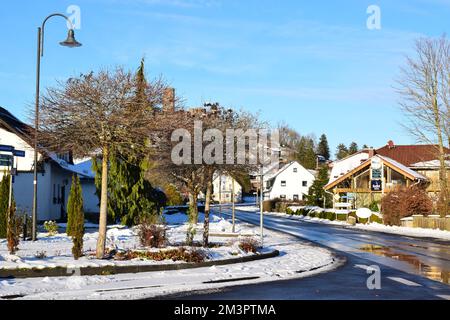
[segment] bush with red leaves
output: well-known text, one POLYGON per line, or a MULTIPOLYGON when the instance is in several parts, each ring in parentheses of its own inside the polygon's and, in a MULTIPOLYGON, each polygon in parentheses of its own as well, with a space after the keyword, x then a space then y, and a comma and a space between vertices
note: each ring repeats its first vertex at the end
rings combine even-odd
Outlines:
POLYGON ((140 251, 132 251, 130 250, 122 253, 118 253, 114 256, 116 260, 127 260, 138 259, 160 261, 168 260, 177 261, 182 261, 194 263, 198 263, 203 262, 206 258, 206 254, 201 250, 194 249, 189 250, 183 247, 180 248, 167 250, 162 250, 155 252, 148 251, 144 252, 140 251))
POLYGON ((425 190, 417 186, 411 187, 402 187, 390 192, 383 197, 381 204, 384 223, 388 225, 400 225, 400 219, 413 215, 418 214, 426 216, 432 212, 433 206, 432 200, 430 199, 425 190))
POLYGON ((143 219, 140 224, 138 228, 138 235, 142 246, 147 247, 159 248, 165 246, 166 242, 166 229, 164 225, 159 225, 155 223, 149 219, 143 219))
POLYGON ((239 241, 239 248, 245 252, 248 253, 256 253, 258 249, 260 246, 259 242, 256 239, 252 238, 245 238, 239 241))

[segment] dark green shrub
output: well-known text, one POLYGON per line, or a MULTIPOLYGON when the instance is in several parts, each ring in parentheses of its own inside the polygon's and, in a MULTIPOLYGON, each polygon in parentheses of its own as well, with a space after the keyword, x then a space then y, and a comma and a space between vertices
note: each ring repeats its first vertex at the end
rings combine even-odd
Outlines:
POLYGON ((336 219, 336 214, 333 212, 325 212, 326 219, 330 220, 331 221, 337 220, 336 219))
POLYGON ((374 201, 372 202, 371 202, 368 208, 372 211, 375 212, 380 212, 379 203, 380 202, 374 201))
POLYGON ((73 244, 72 251, 75 260, 82 256, 83 250, 84 222, 83 198, 81 185, 78 176, 74 175, 72 179, 72 184, 69 197, 68 204, 68 213, 67 234, 72 237, 73 244))
POLYGON ((0 182, 0 238, 6 238, 7 236, 7 222, 8 213, 9 191, 9 184, 10 178, 8 174, 4 173, 3 172, 3 177, 1 181, 0 182))
POLYGON ((297 213, 295 212, 291 209, 291 208, 287 208, 286 210, 286 214, 291 215, 293 215, 297 213))

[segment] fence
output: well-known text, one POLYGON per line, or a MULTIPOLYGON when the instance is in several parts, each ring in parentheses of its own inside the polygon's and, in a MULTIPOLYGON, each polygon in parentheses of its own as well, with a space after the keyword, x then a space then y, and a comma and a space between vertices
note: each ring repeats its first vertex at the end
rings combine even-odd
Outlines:
POLYGON ((402 219, 402 226, 418 228, 437 229, 450 231, 450 216, 448 215, 442 218, 438 215, 430 215, 426 217, 422 215, 413 215, 411 218, 402 219))

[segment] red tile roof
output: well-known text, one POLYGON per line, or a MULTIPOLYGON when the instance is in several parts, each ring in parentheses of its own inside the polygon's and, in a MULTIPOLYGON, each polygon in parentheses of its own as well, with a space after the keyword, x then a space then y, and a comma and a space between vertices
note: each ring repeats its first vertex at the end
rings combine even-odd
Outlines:
MULTIPOLYGON (((404 165, 409 167, 415 163, 427 161, 434 160, 438 158, 437 154, 438 150, 436 145, 387 145, 374 151, 376 152, 374 153, 384 156, 388 157, 404 165)), ((450 154, 450 149, 445 148, 447 154, 450 154)))

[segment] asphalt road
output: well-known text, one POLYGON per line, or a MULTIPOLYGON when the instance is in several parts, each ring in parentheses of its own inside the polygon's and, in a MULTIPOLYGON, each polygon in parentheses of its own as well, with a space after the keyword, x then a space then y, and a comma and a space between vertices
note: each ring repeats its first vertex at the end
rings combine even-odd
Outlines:
MULTIPOLYGON (((171 297, 176 299, 201 300, 214 299, 250 300, 279 299, 283 300, 296 299, 397 299, 405 300, 418 299, 441 299, 450 300, 450 287, 449 283, 450 267, 450 242, 433 239, 423 239, 375 232, 361 231, 339 226, 301 221, 285 216, 264 215, 265 228, 286 233, 312 242, 330 249, 345 260, 344 265, 333 271, 307 278, 232 287, 218 290, 187 293, 171 297), (369 265, 380 270, 378 283, 369 265), (379 283, 380 288, 369 289, 367 283, 373 286, 379 283)), ((240 211, 236 211, 236 219, 259 225, 259 214, 240 211)), ((231 209, 223 208, 224 214, 229 215, 231 209)))

